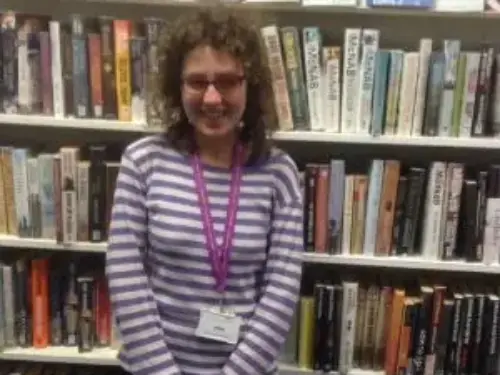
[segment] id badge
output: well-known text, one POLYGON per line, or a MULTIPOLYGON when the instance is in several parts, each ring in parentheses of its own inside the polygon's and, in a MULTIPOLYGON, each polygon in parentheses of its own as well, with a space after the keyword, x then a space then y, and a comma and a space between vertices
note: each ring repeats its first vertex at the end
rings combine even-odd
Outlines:
POLYGON ((242 319, 234 314, 222 311, 218 308, 212 309, 204 309, 200 311, 200 317, 198 325, 194 334, 198 337, 209 339, 230 344, 237 344, 239 338, 239 334, 242 323, 242 319))

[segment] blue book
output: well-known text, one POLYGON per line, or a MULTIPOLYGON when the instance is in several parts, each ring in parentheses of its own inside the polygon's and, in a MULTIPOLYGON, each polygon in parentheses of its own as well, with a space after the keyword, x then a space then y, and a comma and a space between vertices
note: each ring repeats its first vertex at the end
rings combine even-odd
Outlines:
POLYGON ((367 0, 367 6, 372 7, 388 7, 407 8, 428 9, 434 7, 434 0, 367 0))

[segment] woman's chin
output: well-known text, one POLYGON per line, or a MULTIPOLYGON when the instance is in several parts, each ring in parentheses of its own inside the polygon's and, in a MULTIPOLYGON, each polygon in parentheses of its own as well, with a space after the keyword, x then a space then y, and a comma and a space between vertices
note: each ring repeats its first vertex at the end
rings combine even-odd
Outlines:
POLYGON ((233 136, 232 135, 234 131, 234 126, 230 126, 226 124, 222 123, 208 123, 206 124, 201 124, 197 127, 199 132, 202 135, 206 137, 212 137, 217 138, 233 136))

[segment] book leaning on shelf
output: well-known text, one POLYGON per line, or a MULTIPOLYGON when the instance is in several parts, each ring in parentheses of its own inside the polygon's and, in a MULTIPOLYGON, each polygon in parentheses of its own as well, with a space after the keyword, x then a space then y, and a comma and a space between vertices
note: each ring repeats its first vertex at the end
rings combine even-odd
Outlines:
POLYGON ((408 165, 396 160, 376 160, 364 162, 335 160, 322 164, 308 164, 302 174, 304 195, 304 240, 307 251, 325 254, 416 257, 426 260, 462 260, 499 266, 500 258, 499 225, 500 165, 481 166, 452 162, 435 161, 419 165, 408 165))

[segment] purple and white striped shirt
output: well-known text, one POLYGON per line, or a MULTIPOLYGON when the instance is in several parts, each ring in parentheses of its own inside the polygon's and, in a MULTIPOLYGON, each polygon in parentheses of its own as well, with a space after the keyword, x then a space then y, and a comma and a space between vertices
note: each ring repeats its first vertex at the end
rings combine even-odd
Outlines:
MULTIPOLYGON (((237 216, 225 295, 225 304, 244 320, 237 346, 195 337, 195 331, 201 309, 218 305, 220 296, 215 289, 203 228, 190 158, 173 149, 161 135, 141 139, 128 146, 123 155, 115 192, 106 263, 111 299, 122 343, 120 358, 123 367, 134 375, 262 375, 275 373, 277 359, 289 328, 299 294, 302 265, 303 237, 303 207, 297 166, 285 152, 274 148, 268 160, 261 164, 243 168, 237 216)), ((219 244, 222 239, 227 211, 231 170, 203 165, 214 229, 219 244)))

